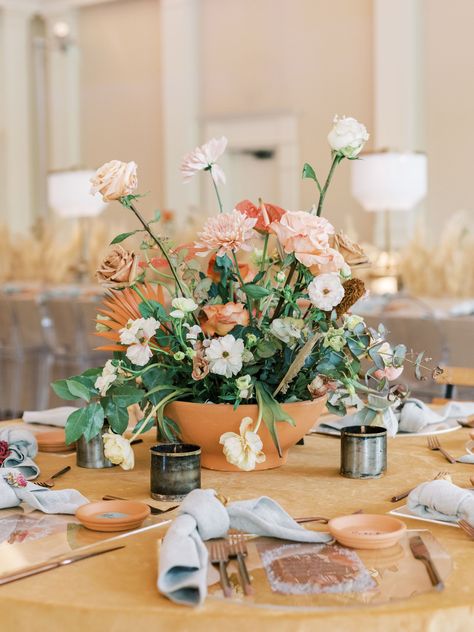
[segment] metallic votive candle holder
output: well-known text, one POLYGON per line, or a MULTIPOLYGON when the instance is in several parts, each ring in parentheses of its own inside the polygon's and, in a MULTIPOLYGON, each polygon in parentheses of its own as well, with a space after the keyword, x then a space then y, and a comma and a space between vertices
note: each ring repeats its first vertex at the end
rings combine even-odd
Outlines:
POLYGON ((382 427, 362 425, 343 428, 341 432, 341 463, 340 474, 345 477, 358 479, 375 478, 381 477, 386 470, 387 466, 387 430, 382 427))
POLYGON ((159 444, 151 447, 151 466, 150 475, 151 497, 157 500, 168 501, 181 501, 191 490, 201 487, 201 467, 200 462, 201 450, 199 446, 191 444, 169 443, 171 444, 159 444))

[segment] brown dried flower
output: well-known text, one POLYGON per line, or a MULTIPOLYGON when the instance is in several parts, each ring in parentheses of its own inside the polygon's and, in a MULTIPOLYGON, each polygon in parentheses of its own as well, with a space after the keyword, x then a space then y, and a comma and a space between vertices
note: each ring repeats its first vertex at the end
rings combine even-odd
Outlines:
POLYGON ((366 289, 363 281, 355 277, 344 282, 343 286, 345 293, 343 298, 339 304, 335 307, 336 313, 338 318, 349 311, 352 306, 361 298, 365 295, 366 289))
POLYGON ((201 341, 197 341, 194 348, 195 354, 193 357, 193 364, 192 377, 195 381, 199 381, 203 379, 208 375, 209 371, 209 363, 204 354, 204 349, 203 345, 201 341))
POLYGON ((337 382, 336 382, 327 376, 320 374, 318 374, 307 387, 310 394, 313 399, 319 398, 327 394, 328 391, 334 391, 337 387, 337 382))

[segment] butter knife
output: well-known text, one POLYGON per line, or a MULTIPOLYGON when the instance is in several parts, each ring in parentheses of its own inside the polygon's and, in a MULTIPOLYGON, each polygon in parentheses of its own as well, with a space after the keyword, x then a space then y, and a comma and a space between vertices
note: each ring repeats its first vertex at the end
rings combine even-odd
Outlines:
POLYGON ((125 548, 125 545, 117 546, 100 550, 71 556, 54 561, 41 563, 10 574, 6 575, 0 577, 0 585, 6 584, 31 576, 63 566, 65 566, 78 561, 96 556, 109 552, 125 548))
POLYGON ((420 536, 414 536, 409 539, 410 548, 415 559, 422 561, 426 567, 429 577, 434 588, 439 591, 444 590, 444 584, 433 562, 430 554, 425 544, 420 536))

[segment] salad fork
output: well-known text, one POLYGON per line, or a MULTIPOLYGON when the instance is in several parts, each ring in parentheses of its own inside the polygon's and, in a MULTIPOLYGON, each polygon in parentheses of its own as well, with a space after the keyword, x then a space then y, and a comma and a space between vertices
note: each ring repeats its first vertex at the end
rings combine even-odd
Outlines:
POLYGON ((227 548, 227 543, 222 539, 209 541, 209 547, 210 563, 218 568, 220 577, 220 582, 225 598, 232 598, 232 587, 227 572, 227 564, 229 560, 229 556, 227 548))
POLYGON ((447 461, 453 464, 457 461, 441 446, 439 441, 436 436, 428 436, 428 448, 435 451, 438 450, 443 454, 447 461))

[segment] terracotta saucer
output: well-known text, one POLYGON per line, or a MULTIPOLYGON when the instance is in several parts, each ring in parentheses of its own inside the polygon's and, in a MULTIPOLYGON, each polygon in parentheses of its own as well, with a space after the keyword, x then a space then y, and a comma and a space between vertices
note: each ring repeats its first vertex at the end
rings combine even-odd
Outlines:
POLYGON ((386 515, 368 514, 351 514, 353 515, 343 516, 330 520, 328 524, 328 528, 330 532, 337 541, 345 546, 362 549, 375 549, 391 547, 397 543, 403 535, 406 530, 406 525, 398 519, 386 515))
POLYGON ((46 445, 61 445, 66 443, 65 429, 59 428, 61 429, 57 429, 45 431, 36 434, 36 438, 39 446, 46 445))
POLYGON ((123 531, 133 529, 139 527, 150 514, 150 508, 146 504, 136 501, 102 501, 85 504, 78 508, 75 515, 82 524, 87 528, 98 531, 123 531))

